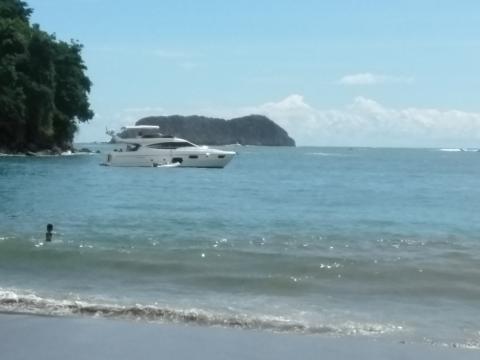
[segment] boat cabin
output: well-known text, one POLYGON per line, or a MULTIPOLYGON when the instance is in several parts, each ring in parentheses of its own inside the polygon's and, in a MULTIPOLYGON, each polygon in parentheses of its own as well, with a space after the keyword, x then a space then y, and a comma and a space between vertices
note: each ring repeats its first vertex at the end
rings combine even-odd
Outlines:
POLYGON ((145 125, 137 125, 135 126, 126 126, 121 128, 121 131, 117 135, 118 137, 123 139, 138 138, 145 138, 164 137, 160 132, 159 126, 145 125))

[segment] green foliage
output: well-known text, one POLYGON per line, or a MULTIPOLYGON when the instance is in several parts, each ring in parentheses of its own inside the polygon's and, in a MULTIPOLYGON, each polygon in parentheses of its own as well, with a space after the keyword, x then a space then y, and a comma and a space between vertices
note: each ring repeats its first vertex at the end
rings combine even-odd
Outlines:
POLYGON ((19 19, 24 22, 28 22, 32 11, 27 5, 24 1, 16 0, 0 0, 0 19, 19 19))
POLYGON ((69 146, 77 129, 77 122, 86 122, 94 116, 87 98, 91 88, 91 82, 85 74, 86 67, 81 57, 82 46, 76 42, 68 43, 56 40, 55 36, 42 31, 38 25, 29 25, 29 18, 31 11, 23 1, 15 0, 0 0, 0 148, 19 150, 58 147, 64 148, 69 146))

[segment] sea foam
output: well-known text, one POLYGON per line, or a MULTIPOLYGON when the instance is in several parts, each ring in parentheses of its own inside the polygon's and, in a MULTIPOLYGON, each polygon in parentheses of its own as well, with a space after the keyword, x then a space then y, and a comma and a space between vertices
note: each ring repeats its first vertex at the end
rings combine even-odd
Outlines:
POLYGON ((319 334, 343 336, 353 335, 375 336, 404 331, 402 326, 391 324, 369 323, 361 323, 347 320, 334 324, 327 322, 323 324, 316 323, 312 324, 305 321, 291 319, 287 317, 266 315, 256 316, 252 315, 216 312, 196 308, 184 309, 162 306, 155 304, 133 304, 127 305, 79 299, 63 300, 40 296, 34 293, 9 289, 0 289, 0 311, 15 313, 25 313, 38 315, 61 316, 79 315, 84 316, 125 319, 139 321, 167 323, 180 323, 204 326, 219 326, 223 327, 309 334, 319 334))

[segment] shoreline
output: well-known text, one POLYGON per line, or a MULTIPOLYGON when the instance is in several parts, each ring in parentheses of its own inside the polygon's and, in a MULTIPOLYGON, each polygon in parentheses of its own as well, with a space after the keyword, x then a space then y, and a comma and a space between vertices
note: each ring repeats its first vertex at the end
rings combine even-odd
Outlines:
POLYGON ((304 360, 324 358, 331 359, 465 359, 477 359, 480 351, 467 349, 441 347, 425 344, 398 343, 365 337, 338 337, 277 333, 262 331, 184 325, 180 324, 163 324, 100 318, 40 316, 36 315, 11 313, 0 313, 0 350, 2 358, 11 360, 37 358, 82 360, 87 359, 156 359, 160 358, 221 360, 228 359, 291 359, 298 358, 304 360))
POLYGON ((34 157, 32 158, 39 157, 58 157, 76 155, 90 155, 99 154, 99 151, 93 151, 89 149, 79 149, 81 150, 74 149, 73 151, 69 150, 64 151, 59 153, 55 152, 46 151, 32 152, 0 152, 0 157, 34 157))

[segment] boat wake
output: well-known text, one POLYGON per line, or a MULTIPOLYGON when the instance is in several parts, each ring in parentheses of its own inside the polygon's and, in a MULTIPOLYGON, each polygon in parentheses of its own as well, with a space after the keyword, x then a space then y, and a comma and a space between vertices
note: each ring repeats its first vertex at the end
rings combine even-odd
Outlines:
POLYGON ((179 162, 175 162, 173 163, 169 163, 156 165, 155 167, 160 168, 173 168, 178 167, 182 164, 179 162))

